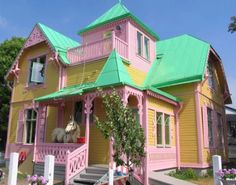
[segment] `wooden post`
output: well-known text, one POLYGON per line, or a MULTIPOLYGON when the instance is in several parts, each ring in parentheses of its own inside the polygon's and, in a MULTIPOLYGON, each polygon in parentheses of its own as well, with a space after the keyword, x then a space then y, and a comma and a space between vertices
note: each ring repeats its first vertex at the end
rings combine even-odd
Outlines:
POLYGON ((19 153, 11 153, 10 156, 9 172, 8 181, 8 185, 17 185, 17 181, 18 165, 19 153))
POLYGON ((222 169, 222 167, 221 156, 217 155, 213 155, 212 157, 213 165, 213 171, 214 181, 214 185, 222 185, 222 183, 216 175, 216 171, 217 172, 222 169))
POLYGON ((54 165, 55 157, 52 155, 48 155, 46 156, 45 157, 44 172, 44 176, 48 181, 47 185, 53 185, 54 175, 54 165))

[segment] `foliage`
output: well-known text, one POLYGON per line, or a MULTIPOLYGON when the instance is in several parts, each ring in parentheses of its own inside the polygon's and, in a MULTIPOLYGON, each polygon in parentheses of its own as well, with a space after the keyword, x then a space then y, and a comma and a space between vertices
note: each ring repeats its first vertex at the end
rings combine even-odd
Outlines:
POLYGON ((33 185, 46 185, 48 182, 48 180, 43 176, 34 175, 32 176, 28 175, 30 176, 27 176, 27 182, 33 185))
MULTIPOLYGON (((0 44, 0 94, 0 138, 4 140, 5 141, 1 142, 1 147, 5 146, 5 142, 8 119, 9 109, 9 104, 11 93, 8 87, 7 88, 7 83, 4 78, 11 65, 15 59, 21 48, 25 40, 21 38, 14 37, 9 40, 5 40, 4 42, 0 44)), ((0 148, 0 150, 4 149, 5 148, 0 148)))
POLYGON ((106 139, 113 138, 114 140, 113 148, 114 152, 114 160, 118 166, 122 165, 126 166, 129 170, 129 172, 132 172, 132 166, 140 166, 142 159, 145 155, 144 149, 145 141, 144 133, 142 127, 136 123, 132 110, 125 106, 122 101, 118 94, 113 89, 113 92, 109 94, 102 93, 103 103, 105 108, 106 116, 106 120, 102 121, 97 117, 95 117, 95 121, 97 126, 102 133, 106 139))
POLYGON ((225 180, 230 179, 236 179, 236 169, 232 168, 233 169, 231 169, 226 170, 228 169, 219 170, 217 173, 216 171, 216 175, 220 178, 225 180))
POLYGON ((236 31, 236 16, 232 16, 231 18, 231 22, 228 27, 228 31, 232 33, 236 31))
POLYGON ((198 177, 193 169, 189 168, 188 169, 178 170, 170 172, 169 175, 176 178, 184 180, 197 180, 198 178, 198 177))

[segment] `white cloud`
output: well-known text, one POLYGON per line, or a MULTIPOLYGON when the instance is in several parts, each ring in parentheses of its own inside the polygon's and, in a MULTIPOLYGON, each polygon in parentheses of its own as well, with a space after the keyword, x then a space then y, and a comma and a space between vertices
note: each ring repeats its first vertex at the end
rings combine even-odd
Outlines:
POLYGON ((5 18, 0 15, 0 28, 6 28, 7 24, 8 24, 6 18, 5 18))

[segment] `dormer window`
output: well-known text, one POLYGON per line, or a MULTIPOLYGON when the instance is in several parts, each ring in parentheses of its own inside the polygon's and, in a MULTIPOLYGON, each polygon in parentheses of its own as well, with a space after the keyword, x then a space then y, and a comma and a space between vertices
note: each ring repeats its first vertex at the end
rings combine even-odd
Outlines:
POLYGON ((137 54, 141 56, 142 56, 142 45, 143 35, 139 32, 137 32, 137 54))
POLYGON ((46 56, 42 56, 40 57, 36 57, 38 58, 31 59, 30 69, 29 82, 30 85, 34 85, 43 84, 44 82, 45 70, 46 56))

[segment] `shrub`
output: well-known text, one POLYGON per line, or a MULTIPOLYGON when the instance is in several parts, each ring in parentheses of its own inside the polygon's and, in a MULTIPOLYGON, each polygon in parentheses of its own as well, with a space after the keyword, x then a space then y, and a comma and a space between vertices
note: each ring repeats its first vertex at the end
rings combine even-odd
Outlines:
POLYGON ((169 173, 170 176, 180 179, 184 180, 193 179, 198 179, 198 178, 194 170, 190 168, 186 169, 180 170, 176 170, 176 172, 173 171, 169 173))

